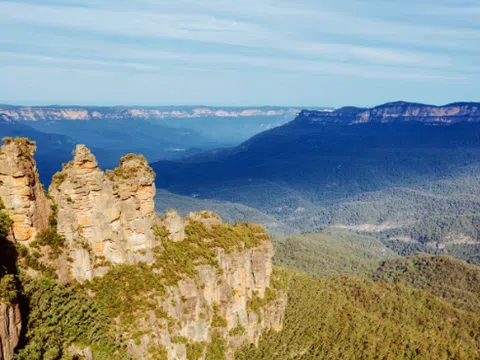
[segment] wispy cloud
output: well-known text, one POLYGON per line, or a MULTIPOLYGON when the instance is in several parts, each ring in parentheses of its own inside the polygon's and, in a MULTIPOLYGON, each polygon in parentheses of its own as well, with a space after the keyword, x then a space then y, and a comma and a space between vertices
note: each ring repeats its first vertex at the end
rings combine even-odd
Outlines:
MULTIPOLYGON (((439 92, 438 85, 449 83, 453 86, 461 84, 473 94, 476 86, 472 79, 479 78, 480 50, 476 45, 480 39, 479 6, 473 2, 464 2, 460 5, 449 1, 423 1, 415 6, 402 6, 392 0, 348 0, 344 2, 303 0, 294 3, 281 0, 245 0, 240 2, 232 0, 129 0, 46 0, 15 1, 0 1, 0 31, 4 35, 0 39, 0 78, 7 68, 50 69, 70 67, 87 71, 115 72, 118 76, 133 76, 134 72, 149 73, 160 82, 168 73, 182 71, 207 73, 224 81, 236 79, 239 74, 264 78, 285 75, 285 86, 294 86, 296 82, 307 83, 309 74, 326 78, 330 87, 333 80, 345 83, 392 81, 391 86, 409 87, 403 81, 421 82, 431 87, 433 93, 439 92), (297 76, 298 80, 292 82, 292 76, 297 76)), ((385 96, 378 85, 373 94, 385 96)), ((307 90, 302 90, 305 95, 311 97, 307 90)))

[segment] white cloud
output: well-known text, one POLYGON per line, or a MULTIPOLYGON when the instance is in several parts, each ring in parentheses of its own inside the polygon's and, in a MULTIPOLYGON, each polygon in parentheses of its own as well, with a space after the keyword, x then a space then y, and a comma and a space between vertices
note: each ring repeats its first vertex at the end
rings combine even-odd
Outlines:
POLYGON ((292 86, 294 78, 307 79, 309 75, 342 79, 355 79, 359 82, 379 81, 392 87, 402 80, 426 84, 466 84, 471 87, 480 72, 480 50, 476 45, 480 39, 480 29, 472 25, 478 22, 479 7, 472 3, 466 6, 453 6, 451 2, 445 0, 412 2, 407 6, 391 0, 357 0, 333 1, 301 0, 294 2, 281 0, 54 0, 32 1, 0 1, 0 65, 0 77, 14 67, 21 75, 21 69, 46 69, 50 72, 65 71, 69 68, 91 73, 98 71, 126 78, 136 73, 152 75, 152 82, 167 79, 178 82, 170 73, 181 76, 183 71, 189 75, 202 73, 202 85, 206 81, 234 84, 242 76, 261 80, 270 77, 285 79, 284 86, 292 86), (462 23, 462 17, 471 20, 462 23))
MULTIPOLYGON (((312 57, 316 60, 323 60, 424 68, 451 68, 455 65, 447 56, 416 51, 375 46, 361 46, 344 43, 333 43, 316 41, 312 35, 304 33, 305 29, 302 24, 293 24, 291 30, 277 31, 275 26, 269 26, 209 15, 186 13, 168 13, 140 11, 132 12, 118 10, 36 5, 5 2, 0 4, 0 24, 12 24, 16 23, 41 25, 66 29, 79 30, 90 33, 142 39, 150 43, 158 39, 175 39, 247 47, 278 52, 278 56, 287 56, 312 57)), ((380 37, 384 37, 388 34, 394 38, 395 26, 387 31, 384 24, 360 19, 350 19, 349 15, 341 16, 337 13, 327 12, 311 26, 322 31, 326 28, 340 34, 351 32, 351 26, 355 27, 355 33, 370 34, 381 33, 380 37), (346 21, 351 21, 350 30, 343 26, 346 21)), ((285 14, 290 8, 275 7, 269 1, 260 1, 255 8, 252 0, 245 0, 246 4, 241 5, 239 9, 258 9, 265 15, 271 12, 285 14)), ((217 9, 212 1, 196 2, 209 9, 217 9)), ((313 19, 321 13, 313 10, 307 14, 313 19)), ((179 0, 181 5, 194 5, 190 0, 179 0)), ((108 0, 96 4, 101 7, 112 5, 108 0)), ((295 14, 306 15, 300 7, 295 14)), ((12 43, 18 35, 10 33, 12 43)), ((136 1, 146 6, 148 1, 136 1)), ((70 45, 75 48, 75 42, 70 45)), ((469 35, 476 36, 476 32, 469 35)), ((115 45, 118 40, 113 40, 115 45)))

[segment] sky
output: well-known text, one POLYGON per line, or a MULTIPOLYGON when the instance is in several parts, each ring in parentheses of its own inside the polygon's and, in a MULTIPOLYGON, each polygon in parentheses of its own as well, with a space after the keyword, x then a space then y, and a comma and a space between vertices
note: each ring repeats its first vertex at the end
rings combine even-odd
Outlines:
POLYGON ((456 101, 480 101, 480 1, 442 0, 129 0, 0 0, 0 103, 31 105, 65 104, 94 105, 181 105, 252 106, 267 105, 290 106, 371 106, 390 101, 405 100, 439 105, 456 101))

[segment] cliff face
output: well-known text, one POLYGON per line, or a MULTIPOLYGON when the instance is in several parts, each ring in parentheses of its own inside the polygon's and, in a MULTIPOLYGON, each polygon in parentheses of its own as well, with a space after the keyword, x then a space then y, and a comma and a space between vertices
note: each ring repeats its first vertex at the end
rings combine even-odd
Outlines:
POLYGON ((480 103, 455 103, 443 106, 436 106, 402 102, 395 102, 378 106, 374 108, 368 109, 349 107, 342 108, 332 112, 320 111, 311 111, 305 110, 300 113, 297 120, 312 123, 344 123, 348 124, 369 123, 412 122, 410 121, 422 122, 430 124, 450 124, 460 122, 480 122, 480 103))
POLYGON ((22 328, 20 312, 18 305, 13 305, 4 303, 0 303, 0 360, 8 360, 13 359, 14 350, 17 345, 19 341, 21 329, 22 328))
POLYGON ((27 242, 33 240, 39 232, 46 230, 48 226, 48 219, 50 212, 49 200, 47 198, 40 183, 35 161, 33 155, 36 149, 35 144, 25 139, 18 138, 12 139, 4 139, 4 144, 0 149, 0 196, 6 208, 6 211, 13 222, 12 228, 14 239, 21 242, 27 242))
MULTIPOLYGON (((247 343, 257 343, 264 330, 281 330, 286 300, 283 290, 272 285, 272 266, 273 248, 270 240, 261 227, 247 224, 224 224, 219 216, 206 211, 182 218, 172 210, 159 219, 154 211, 155 175, 144 157, 131 154, 122 158, 119 167, 106 173, 99 169, 94 155, 83 145, 76 146, 73 160, 54 176, 47 196, 40 185, 33 155, 36 145, 24 139, 7 139, 0 153, 0 198, 5 204, 5 212, 12 218, 12 229, 2 231, 17 242, 23 240, 19 263, 32 276, 58 274, 60 282, 84 282, 89 294, 110 317, 113 327, 135 359, 204 359, 212 352, 219 351, 228 359, 232 359, 234 350, 247 343)), ((22 323, 16 306, 0 304, 0 337, 4 360, 12 359, 12 352, 17 344, 22 323)))
MULTIPOLYGON (((247 343, 257 343, 262 333, 268 330, 281 331, 286 301, 285 294, 271 286, 273 248, 270 240, 262 239, 257 246, 248 248, 246 243, 242 242, 239 248, 232 252, 220 248, 216 250, 215 265, 201 265, 197 267, 198 277, 180 280, 177 286, 168 287, 166 296, 158 299, 157 309, 149 312, 147 318, 136 325, 143 330, 142 338, 129 342, 129 351, 138 358, 149 358, 149 349, 158 345, 166 348, 169 359, 190 360, 192 344, 197 344, 200 357, 204 359, 209 344, 216 342, 223 344, 227 350, 225 354, 227 359, 233 359, 234 350, 247 343), (162 315, 158 317, 158 309, 162 309, 162 315), (175 319, 174 323, 169 325, 169 319, 175 319)), ((183 225, 179 226, 177 214, 171 212, 163 221, 166 228, 182 229, 181 233, 189 233, 189 224, 202 224, 204 229, 215 231, 225 226, 219 217, 209 212, 193 213, 182 220, 183 225)), ((184 239, 178 239, 178 232, 169 235, 170 239, 176 242, 189 242, 188 234, 184 239)), ((265 234, 257 233, 260 238, 265 234)))
POLYGON ((99 168, 96 159, 86 147, 78 145, 74 153, 74 159, 64 166, 63 170, 54 176, 49 192, 58 207, 58 233, 65 237, 71 251, 71 256, 73 260, 72 271, 74 277, 79 280, 91 280, 93 276, 102 274, 107 264, 132 263, 139 261, 150 261, 154 237, 152 228, 157 218, 155 213, 153 200, 155 193, 154 174, 142 156, 128 155, 121 159, 120 167, 106 174, 99 168))
POLYGON ((118 107, 69 107, 65 106, 29 107, 0 105, 0 118, 4 117, 10 121, 32 121, 53 120, 57 121, 66 120, 80 121, 85 120, 98 120, 107 119, 111 120, 126 119, 151 119, 174 118, 223 117, 240 117, 263 116, 295 116, 300 110, 291 108, 223 108, 196 107, 174 108, 163 107, 158 108, 118 107))

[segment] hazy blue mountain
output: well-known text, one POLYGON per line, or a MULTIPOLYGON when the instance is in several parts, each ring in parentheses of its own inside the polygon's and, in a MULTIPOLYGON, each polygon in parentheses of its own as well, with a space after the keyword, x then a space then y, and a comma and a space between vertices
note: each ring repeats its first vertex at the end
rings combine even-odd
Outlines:
POLYGON ((284 124, 294 119, 296 115, 294 112, 281 115, 263 115, 236 117, 231 117, 211 116, 200 118, 192 118, 188 117, 180 118, 169 118, 154 120, 149 120, 153 123, 168 127, 180 127, 192 130, 197 132, 205 137, 233 145, 236 145, 259 133, 284 124))
MULTIPOLYGON (((91 147, 95 147, 108 150, 111 154, 112 161, 117 162, 120 155, 131 152, 143 154, 152 161, 183 156, 200 151, 214 148, 225 145, 200 135, 192 130, 161 126, 145 120, 135 119, 105 119, 103 120, 90 120, 74 121, 60 120, 52 121, 48 120, 42 121, 23 121, 22 123, 43 132, 61 134, 73 138, 77 143, 81 143, 91 147)), ((108 162, 105 166, 111 166, 108 162)))
POLYGON ((384 105, 371 109, 345 108, 332 112, 304 111, 292 122, 257 135, 237 147, 200 154, 181 161, 166 161, 152 164, 157 173, 157 185, 172 192, 201 198, 235 202, 257 209, 300 231, 314 230, 326 224, 370 233, 380 237, 395 251, 404 254, 421 251, 437 253, 449 252, 477 263, 480 223, 477 218, 480 213, 480 105, 473 103, 460 103, 439 107, 399 102, 384 105))
MULTIPOLYGON (((285 124, 293 119, 299 110, 292 108, 266 107, 217 107, 195 106, 131 107, 118 106, 110 107, 75 106, 26 106, 0 105, 0 120, 5 123, 22 124, 43 133, 67 136, 74 142, 84 144, 91 148, 95 148, 100 165, 104 168, 111 168, 117 165, 118 158, 129 152, 144 154, 150 161, 181 158, 212 149, 237 145, 251 136, 268 129, 285 124)), ((50 174, 48 170, 42 173, 50 174)))
MULTIPOLYGON (((141 124, 145 121, 163 128, 179 129, 184 133, 189 131, 192 136, 192 141, 184 135, 183 140, 187 140, 182 147, 187 149, 193 147, 212 148, 211 143, 227 145, 235 145, 262 131, 284 124, 292 120, 298 114, 299 109, 291 107, 225 107, 195 106, 162 106, 158 107, 122 106, 105 107, 91 106, 24 106, 0 105, 0 115, 7 116, 17 121, 40 122, 39 126, 43 127, 45 121, 62 122, 61 133, 72 136, 77 128, 71 122, 90 121, 88 126, 107 126, 99 123, 112 120, 114 124, 141 124), (205 138, 199 143, 199 135, 205 138)), ((169 134, 168 130, 163 129, 163 134, 169 134)))

